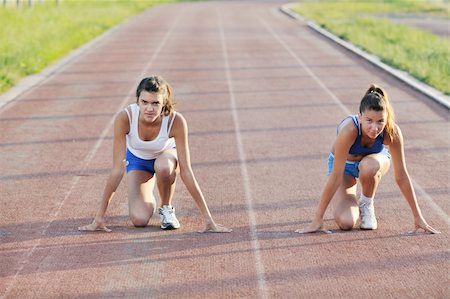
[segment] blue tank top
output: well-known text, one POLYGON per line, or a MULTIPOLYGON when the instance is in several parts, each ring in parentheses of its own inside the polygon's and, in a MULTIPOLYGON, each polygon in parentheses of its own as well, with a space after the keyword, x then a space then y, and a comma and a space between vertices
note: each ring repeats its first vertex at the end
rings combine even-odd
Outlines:
POLYGON ((341 122, 338 126, 338 130, 342 122, 349 118, 351 118, 353 122, 353 123, 358 129, 358 135, 355 141, 352 145, 349 151, 349 154, 356 155, 367 155, 375 153, 379 153, 383 151, 385 147, 383 143, 384 139, 384 132, 377 136, 374 143, 371 147, 364 147, 361 145, 361 141, 362 137, 361 128, 357 115, 352 115, 347 117, 343 120, 341 122))

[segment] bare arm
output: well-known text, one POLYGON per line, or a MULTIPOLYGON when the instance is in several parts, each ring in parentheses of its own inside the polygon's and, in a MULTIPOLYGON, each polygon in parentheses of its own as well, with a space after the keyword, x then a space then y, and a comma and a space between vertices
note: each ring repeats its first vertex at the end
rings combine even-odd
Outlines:
POLYGON ((190 158, 190 154, 188 140, 188 128, 185 118, 179 113, 177 113, 172 129, 171 134, 175 139, 180 173, 181 178, 187 189, 196 203, 205 221, 206 228, 205 232, 230 232, 232 230, 215 223, 212 217, 202 192, 192 170, 190 158))
POLYGON ((408 172, 406 167, 404 151, 404 142, 401 130, 397 125, 396 130, 397 136, 394 137, 393 141, 389 143, 389 147, 392 158, 393 165, 395 178, 397 184, 409 206, 412 212, 414 220, 415 230, 416 231, 421 228, 428 232, 433 233, 439 233, 437 231, 427 224, 423 217, 417 201, 416 195, 408 172))
POLYGON ((322 231, 323 218, 331 200, 336 192, 342 181, 346 160, 347 160, 348 152, 356 137, 357 129, 350 123, 348 123, 342 127, 336 139, 334 147, 334 160, 332 172, 327 181, 321 195, 318 207, 317 207, 315 215, 311 224, 306 228, 297 230, 298 233, 309 233, 318 231, 322 231))
POLYGON ((127 113, 123 111, 116 116, 114 127, 113 159, 113 165, 105 186, 99 208, 98 209, 94 221, 90 224, 79 228, 79 230, 95 231, 96 230, 111 231, 105 226, 104 216, 107 210, 109 203, 113 197, 124 175, 124 164, 126 148, 126 140, 125 136, 129 130, 129 125, 127 113))

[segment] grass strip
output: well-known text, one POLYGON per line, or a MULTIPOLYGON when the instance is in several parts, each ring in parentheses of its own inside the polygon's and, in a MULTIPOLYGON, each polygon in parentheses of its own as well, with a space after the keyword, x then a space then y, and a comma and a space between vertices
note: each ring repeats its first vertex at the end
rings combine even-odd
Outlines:
POLYGON ((332 1, 303 1, 294 7, 295 11, 304 16, 313 20, 318 24, 343 39, 379 57, 384 63, 405 71, 420 80, 448 95, 450 94, 450 40, 446 38, 437 36, 429 32, 409 26, 395 23, 383 16, 383 14, 396 13, 408 14, 419 16, 450 18, 448 3, 444 1, 382 0, 367 0, 359 2, 347 0, 336 0, 332 1))
POLYGON ((4 92, 16 83, 20 78, 39 72, 47 66, 72 50, 82 45, 130 16, 138 13, 156 4, 164 2, 175 2, 168 0, 110 0, 106 1, 90 0, 63 0, 57 6, 56 1, 47 1, 40 3, 36 3, 32 6, 23 5, 19 7, 12 6, 0 7, 0 93, 4 92))

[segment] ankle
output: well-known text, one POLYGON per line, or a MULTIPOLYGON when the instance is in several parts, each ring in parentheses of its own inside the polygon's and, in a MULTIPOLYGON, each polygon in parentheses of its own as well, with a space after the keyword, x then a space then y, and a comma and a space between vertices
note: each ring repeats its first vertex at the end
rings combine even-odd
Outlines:
POLYGON ((359 199, 360 204, 369 204, 373 202, 374 197, 368 197, 362 194, 360 196, 360 201, 359 199))

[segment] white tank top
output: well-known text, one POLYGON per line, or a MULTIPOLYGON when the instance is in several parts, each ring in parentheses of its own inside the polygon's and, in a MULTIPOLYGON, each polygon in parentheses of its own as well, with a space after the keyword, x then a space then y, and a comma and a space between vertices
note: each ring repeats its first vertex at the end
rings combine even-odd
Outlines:
POLYGON ((126 141, 127 149, 134 155, 139 158, 147 160, 155 159, 164 151, 168 149, 175 148, 175 141, 173 137, 169 139, 169 133, 171 130, 176 115, 175 111, 168 128, 169 116, 162 116, 162 121, 160 130, 158 136, 154 139, 150 141, 144 141, 139 138, 138 129, 139 107, 136 103, 129 106, 131 109, 131 118, 127 107, 125 110, 128 116, 130 127, 129 133, 126 136, 126 141))

